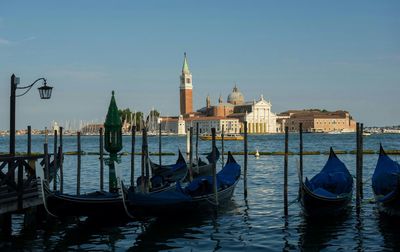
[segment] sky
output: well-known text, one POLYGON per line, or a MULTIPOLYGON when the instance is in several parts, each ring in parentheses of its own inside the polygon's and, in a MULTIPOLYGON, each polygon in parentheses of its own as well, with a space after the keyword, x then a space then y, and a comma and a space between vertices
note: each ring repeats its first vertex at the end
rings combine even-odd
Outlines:
POLYGON ((258 99, 261 94, 272 103, 272 111, 277 113, 292 109, 320 108, 330 110, 348 110, 356 120, 367 126, 400 125, 400 1, 327 1, 323 0, 313 1, 188 1, 111 1, 87 0, 83 1, 0 1, 0 129, 9 129, 10 76, 14 73, 21 79, 21 86, 28 85, 38 78, 45 77, 54 88, 51 100, 40 100, 36 87, 22 97, 17 97, 16 129, 26 128, 30 124, 33 128, 42 129, 53 121, 61 123, 84 120, 100 122, 104 120, 113 89, 119 107, 148 113, 153 107, 164 115, 177 115, 179 111, 179 76, 181 72, 184 52, 187 52, 189 66, 193 76, 193 97, 195 110, 203 107, 208 93, 214 105, 221 94, 224 101, 236 83, 247 101, 258 99))

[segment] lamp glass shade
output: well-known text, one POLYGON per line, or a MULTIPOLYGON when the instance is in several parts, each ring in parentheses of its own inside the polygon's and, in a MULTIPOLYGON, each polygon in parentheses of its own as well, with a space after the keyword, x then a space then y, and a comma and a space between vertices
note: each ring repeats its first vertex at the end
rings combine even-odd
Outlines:
POLYGON ((41 100, 42 99, 50 99, 52 92, 53 87, 52 87, 45 85, 43 86, 38 88, 41 100))

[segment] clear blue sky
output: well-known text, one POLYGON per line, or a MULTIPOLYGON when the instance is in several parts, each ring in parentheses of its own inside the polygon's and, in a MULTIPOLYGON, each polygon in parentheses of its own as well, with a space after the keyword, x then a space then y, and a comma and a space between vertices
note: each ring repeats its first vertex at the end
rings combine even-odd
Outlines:
POLYGON ((54 86, 52 100, 40 101, 36 88, 17 101, 17 128, 25 128, 29 123, 35 128, 42 128, 54 120, 61 122, 68 120, 99 120, 105 116, 112 90, 115 90, 118 107, 141 111, 149 111, 153 106, 164 115, 177 115, 179 110, 179 78, 184 52, 188 53, 189 64, 193 75, 194 95, 194 108, 204 106, 206 94, 211 94, 212 103, 216 103, 220 93, 225 100, 235 83, 244 94, 246 100, 252 100, 263 94, 266 99, 271 100, 273 112, 281 112, 289 109, 320 108, 331 110, 345 109, 351 112, 355 119, 369 125, 400 125, 400 1, 193 1, 110 1, 87 0, 83 1, 0 1, 0 129, 9 129, 9 87, 10 77, 13 72, 21 78, 21 84, 29 84, 38 77, 46 77, 50 85, 54 86))

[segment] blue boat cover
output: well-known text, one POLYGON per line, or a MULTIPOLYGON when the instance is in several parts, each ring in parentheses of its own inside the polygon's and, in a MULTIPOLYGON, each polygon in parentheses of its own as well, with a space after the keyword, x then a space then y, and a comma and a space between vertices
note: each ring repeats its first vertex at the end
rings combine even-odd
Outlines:
MULTIPOLYGON (((192 200, 192 197, 201 196, 213 193, 212 185, 213 181, 212 176, 201 176, 192 181, 192 182, 183 189, 178 180, 175 190, 169 190, 161 192, 144 194, 140 193, 128 192, 128 198, 131 204, 139 206, 150 206, 154 207, 157 206, 161 207, 170 206, 176 204, 188 202, 192 200)), ((232 185, 236 182, 240 175, 240 167, 229 153, 227 162, 223 169, 217 174, 217 183, 218 189, 222 189, 232 185)))
POLYGON ((400 165, 394 161, 388 156, 386 154, 381 145, 381 148, 377 164, 374 173, 372 177, 372 185, 375 195, 386 195, 390 193, 396 189, 398 185, 398 181, 400 173, 400 165))
POLYGON ((331 150, 329 158, 322 170, 309 181, 306 177, 305 185, 315 194, 325 197, 336 198, 339 194, 349 193, 352 191, 353 183, 353 178, 346 167, 344 163, 338 159, 338 158, 331 148, 331 150))
MULTIPOLYGON (((240 165, 236 163, 236 162, 231 155, 228 155, 228 159, 226 164, 221 171, 218 172, 216 176, 217 178, 217 190, 222 189, 230 186, 234 184, 240 175, 241 171, 240 170, 240 165)), ((211 176, 200 176, 193 180, 190 184, 185 187, 184 191, 193 196, 202 195, 212 193, 213 177, 211 176)))

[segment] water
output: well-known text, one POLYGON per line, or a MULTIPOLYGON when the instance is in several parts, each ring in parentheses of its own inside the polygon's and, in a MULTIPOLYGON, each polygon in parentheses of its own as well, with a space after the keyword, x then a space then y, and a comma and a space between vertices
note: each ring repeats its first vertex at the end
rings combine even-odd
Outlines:
MULTIPOLYGON (((368 199, 373 199, 370 180, 378 155, 364 155, 364 201, 361 212, 357 215, 355 207, 347 217, 325 221, 310 221, 305 218, 296 200, 298 189, 297 166, 298 156, 289 156, 289 201, 293 203, 289 207, 289 217, 283 218, 283 156, 261 156, 258 160, 249 155, 248 164, 248 198, 244 199, 242 180, 238 185, 231 203, 213 215, 192 218, 132 220, 127 222, 93 221, 86 219, 42 223, 34 234, 24 232, 22 227, 23 219, 22 215, 13 215, 13 238, 9 241, 0 241, 0 250, 134 250, 157 251, 161 250, 192 251, 241 251, 324 250, 333 251, 364 250, 371 251, 394 250, 400 248, 399 220, 385 219, 378 215, 374 204, 368 203, 368 199)), ((337 150, 355 150, 355 134, 330 135, 326 134, 304 134, 304 150, 327 152, 330 146, 337 150)), ((82 174, 81 189, 83 193, 99 189, 99 156, 87 155, 82 157, 82 174)), ((249 151, 284 151, 284 135, 266 135, 264 136, 249 136, 249 151)), ((364 137, 364 149, 378 150, 381 141, 386 149, 400 149, 400 135, 382 134, 364 137)), ((65 156, 65 192, 74 194, 76 183, 76 156, 65 156)), ((310 177, 321 169, 327 159, 327 155, 304 156, 304 175, 310 177)), ((163 137, 163 152, 177 152, 177 148, 185 150, 186 137, 163 137)), ((98 152, 98 136, 82 136, 82 149, 87 152, 98 152)), ((347 166, 352 174, 355 174, 355 155, 346 154, 338 156, 347 166)), ((130 161, 129 156, 122 156, 121 165, 124 179, 128 184, 130 161)), ((64 137, 64 151, 76 151, 76 136, 64 137)), ((42 152, 44 136, 33 136, 33 151, 42 152)), ((242 142, 225 142, 225 150, 243 151, 242 142)), ((290 151, 298 152, 298 134, 290 134, 290 151)), ((26 151, 26 136, 17 136, 17 151, 26 151)), ((158 152, 158 137, 149 137, 150 152, 158 152)), ((200 153, 209 152, 211 143, 209 141, 200 141, 200 153)), ((8 151, 8 137, 0 137, 0 151, 8 151)), ((178 156, 162 156, 163 163, 173 163, 178 156)), ((130 137, 123 137, 125 149, 122 151, 130 151, 130 137)), ((136 176, 140 166, 140 156, 135 156, 136 176)), ((235 156, 239 163, 243 162, 243 156, 235 156)), ((138 137, 136 148, 140 147, 141 141, 138 137)), ((400 156, 392 156, 395 160, 399 160, 400 156)), ((158 162, 158 156, 154 156, 153 160, 158 162)), ((53 150, 50 142, 49 150, 53 150)))

